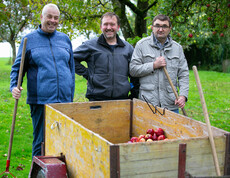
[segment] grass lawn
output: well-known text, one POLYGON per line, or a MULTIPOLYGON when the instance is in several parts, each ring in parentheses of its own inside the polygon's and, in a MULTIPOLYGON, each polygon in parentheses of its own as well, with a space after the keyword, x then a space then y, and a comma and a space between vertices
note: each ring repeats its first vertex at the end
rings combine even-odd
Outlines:
MULTIPOLYGON (((206 103, 208 109, 211 125, 230 132, 230 74, 207 71, 198 71, 200 78, 206 103)), ((22 97, 19 100, 17 114, 11 158, 10 171, 16 176, 21 178, 28 177, 32 160, 31 156, 32 148, 32 124, 30 114, 29 105, 26 104, 26 78, 24 78, 22 97)), ((15 100, 13 99, 10 90, 9 92, 10 75, 11 65, 7 65, 8 58, 0 58, 0 127, 0 136, 1 140, 0 149, 0 173, 5 171, 9 142, 14 105, 15 100)), ((200 121, 205 122, 199 95, 194 76, 193 71, 190 71, 190 84, 189 99, 186 105, 185 109, 189 117, 200 121)), ((74 102, 83 102, 87 101, 85 98, 86 84, 86 80, 76 75, 76 85, 74 102)))

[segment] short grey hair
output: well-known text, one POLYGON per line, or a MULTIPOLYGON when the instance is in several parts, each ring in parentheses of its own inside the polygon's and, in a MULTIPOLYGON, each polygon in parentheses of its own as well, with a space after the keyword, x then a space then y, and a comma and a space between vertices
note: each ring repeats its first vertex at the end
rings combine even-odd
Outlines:
POLYGON ((42 14, 42 16, 44 16, 46 12, 48 7, 51 7, 58 10, 60 16, 60 11, 57 5, 51 3, 46 5, 43 7, 42 14))

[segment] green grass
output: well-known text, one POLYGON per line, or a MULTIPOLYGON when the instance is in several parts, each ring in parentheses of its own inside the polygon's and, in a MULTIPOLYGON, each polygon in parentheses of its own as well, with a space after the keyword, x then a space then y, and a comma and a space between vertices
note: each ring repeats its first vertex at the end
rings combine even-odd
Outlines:
MULTIPOLYGON (((199 71, 200 78, 206 103, 208 109, 211 125, 230 132, 230 74, 206 71, 199 71)), ((24 78, 22 97, 19 100, 16 120, 13 144, 11 156, 10 172, 11 172, 16 176, 21 178, 28 177, 32 160, 31 156, 32 148, 32 124, 30 114, 29 105, 26 104, 26 95, 27 91, 26 86, 26 78, 24 78), (17 170, 17 168, 21 168, 24 170, 17 170)), ((10 75, 11 65, 7 65, 8 59, 6 58, 0 58, 0 136, 1 140, 0 149, 0 173, 5 171, 6 162, 8 150, 11 127, 15 99, 13 99, 10 90, 9 92, 10 75)), ((189 99, 186 105, 185 109, 189 117, 200 121, 205 122, 199 95, 194 76, 193 71, 190 71, 190 84, 189 99)), ((88 100, 85 98, 86 84, 86 80, 76 75, 76 82, 74 102, 83 102, 88 100)))

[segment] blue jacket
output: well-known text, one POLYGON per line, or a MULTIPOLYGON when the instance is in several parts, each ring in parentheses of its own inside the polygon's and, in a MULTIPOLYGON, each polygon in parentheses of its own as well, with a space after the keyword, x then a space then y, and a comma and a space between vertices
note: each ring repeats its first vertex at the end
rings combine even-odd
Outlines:
POLYGON ((75 66, 75 70, 78 75, 82 75, 88 82, 87 87, 86 97, 91 100, 105 100, 124 99, 128 99, 128 94, 131 89, 131 94, 130 98, 137 97, 139 96, 133 91, 137 88, 133 78, 130 78, 130 80, 135 86, 132 90, 128 79, 129 75, 129 64, 133 51, 133 47, 129 43, 125 41, 120 39, 117 34, 117 45, 115 45, 113 50, 108 44, 105 39, 103 33, 99 38, 95 38, 91 40, 85 42, 76 49, 74 51, 75 66), (81 64, 82 61, 86 61, 87 64, 87 68, 81 64))
MULTIPOLYGON (((26 35, 27 39, 27 43, 26 48, 24 70, 23 77, 27 71, 27 104, 45 104, 50 103, 69 102, 73 101, 75 85, 75 72, 73 55, 72 46, 71 42, 69 38, 66 34, 56 31, 55 30, 52 34, 43 32, 39 25, 38 29, 26 35)), ((15 62, 12 67, 11 75, 10 90, 17 86, 18 75, 20 66, 24 38, 23 38, 19 48, 17 56, 15 62)))

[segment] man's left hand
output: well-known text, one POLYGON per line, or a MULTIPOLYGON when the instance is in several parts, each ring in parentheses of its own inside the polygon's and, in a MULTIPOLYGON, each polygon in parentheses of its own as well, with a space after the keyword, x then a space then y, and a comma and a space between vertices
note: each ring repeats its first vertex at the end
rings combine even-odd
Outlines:
POLYGON ((181 108, 184 108, 186 99, 184 96, 179 96, 178 99, 175 100, 175 105, 177 105, 181 108))

